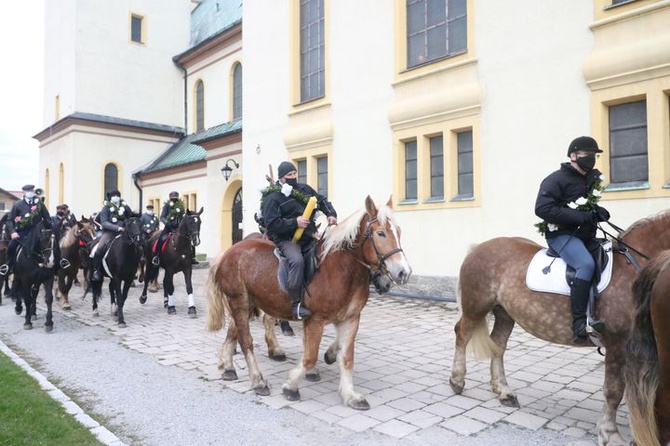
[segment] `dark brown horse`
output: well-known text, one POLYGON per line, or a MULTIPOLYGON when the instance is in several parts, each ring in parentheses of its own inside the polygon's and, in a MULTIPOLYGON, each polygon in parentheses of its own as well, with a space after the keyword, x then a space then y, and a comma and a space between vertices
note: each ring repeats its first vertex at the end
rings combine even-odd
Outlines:
MULTIPOLYGON (((332 322, 336 329, 336 339, 325 354, 326 362, 331 363, 337 360, 340 365, 340 394, 345 404, 355 409, 364 410, 370 406, 363 396, 354 391, 352 371, 354 363, 354 343, 359 325, 361 312, 367 302, 369 294, 370 270, 380 270, 392 277, 396 283, 403 284, 409 279, 411 268, 400 246, 400 231, 394 222, 390 201, 378 210, 369 195, 365 202, 365 208, 327 230, 318 247, 320 264, 305 292, 305 303, 313 315, 303 322, 304 334, 304 355, 298 366, 290 372, 287 382, 283 386, 283 395, 290 400, 299 400, 299 381, 306 376, 310 380, 319 380, 319 375, 315 367, 324 326, 332 322)), ((273 253, 275 246, 272 242, 259 239, 246 239, 232 246, 210 269, 207 286, 208 295, 207 330, 216 331, 223 327, 225 316, 232 317, 237 330, 237 336, 248 366, 252 389, 259 395, 269 395, 269 388, 259 369, 253 350, 253 343, 249 330, 249 313, 257 307, 274 318, 291 319, 291 307, 289 297, 281 288, 277 279, 278 260, 273 253)), ((235 379, 236 375, 232 359, 236 341, 227 338, 223 346, 220 368, 224 369, 224 379, 235 379)))
MULTIPOLYGON (((455 352, 450 382, 453 390, 460 395, 465 385, 466 361, 466 345, 472 340, 475 347, 481 347, 480 352, 491 358, 491 380, 493 392, 497 394, 502 404, 515 407, 519 406, 515 393, 509 388, 504 371, 503 358, 508 339, 516 322, 530 334, 549 342, 572 345, 570 299, 566 296, 531 291, 525 284, 526 271, 531 259, 541 246, 529 240, 520 238, 496 238, 474 247, 464 260, 461 267, 459 284, 462 315, 455 328, 456 335, 455 352), (489 335, 486 319, 491 312, 495 317, 493 328, 489 335)), ((631 328, 634 310, 631 286, 638 273, 633 265, 622 255, 615 255, 611 282, 596 301, 596 317, 605 323, 606 331, 601 340, 606 347, 604 391, 605 403, 599 426, 599 441, 601 445, 628 444, 621 438, 616 425, 616 413, 624 394, 623 374, 625 346, 631 328)), ((620 236, 621 242, 614 242, 614 252, 626 251, 626 245, 652 258, 665 249, 670 249, 670 212, 666 212, 638 221, 620 236)), ((638 263, 643 264, 647 261, 636 252, 628 252, 638 263)))
POLYGON ((95 232, 91 221, 83 217, 82 220, 72 227, 66 227, 59 243, 62 258, 67 260, 70 264, 69 268, 60 269, 57 273, 57 298, 60 302, 61 308, 67 310, 71 309, 69 298, 69 292, 83 262, 87 262, 90 251, 90 244, 95 236, 95 232))
POLYGON ((670 251, 665 251, 653 260, 643 269, 633 285, 633 292, 637 309, 631 335, 628 341, 625 373, 626 387, 626 398, 630 414, 631 425, 636 443, 641 446, 657 446, 670 444, 670 251))
MULTIPOLYGON (((144 304, 147 299, 147 289, 149 284, 157 279, 161 266, 164 270, 163 286, 164 294, 164 300, 169 314, 177 314, 173 298, 174 289, 173 276, 179 272, 183 273, 188 299, 188 315, 194 319, 197 315, 192 283, 192 263, 193 249, 200 244, 200 238, 201 216, 205 208, 201 208, 199 212, 187 210, 177 229, 171 233, 166 242, 166 246, 160 255, 160 266, 152 265, 150 261, 146 263, 147 270, 140 302, 144 304)), ((152 256, 151 247, 157 240, 161 232, 156 232, 150 239, 144 255, 149 260, 152 256)))

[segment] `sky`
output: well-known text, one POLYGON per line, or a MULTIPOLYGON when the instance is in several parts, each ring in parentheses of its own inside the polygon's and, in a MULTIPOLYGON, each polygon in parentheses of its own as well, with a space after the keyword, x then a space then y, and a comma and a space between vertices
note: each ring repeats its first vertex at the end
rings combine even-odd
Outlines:
POLYGON ((20 190, 24 184, 32 184, 44 188, 39 172, 38 153, 39 142, 31 137, 43 130, 42 116, 43 104, 43 94, 44 0, 23 0, 17 1, 3 2, 3 10, 0 16, 0 54, 2 58, 0 73, 0 188, 7 190, 20 190))

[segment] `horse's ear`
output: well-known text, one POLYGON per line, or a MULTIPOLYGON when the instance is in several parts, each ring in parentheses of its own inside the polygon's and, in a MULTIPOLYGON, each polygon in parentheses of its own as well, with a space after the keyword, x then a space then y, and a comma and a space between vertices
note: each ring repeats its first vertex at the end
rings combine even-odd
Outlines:
POLYGON ((391 208, 393 207, 392 202, 392 195, 391 195, 388 200, 386 204, 386 206, 390 207, 391 208))
POLYGON ((204 207, 201 207, 201 208, 198 213, 198 215, 201 215, 203 213, 204 209, 204 207))
POLYGON ((82 214, 81 221, 81 222, 85 223, 89 223, 91 221, 83 215, 82 214))
POLYGON ((378 211, 374 202, 370 196, 368 195, 366 198, 365 203, 365 207, 367 212, 371 217, 375 217, 376 216, 378 211))

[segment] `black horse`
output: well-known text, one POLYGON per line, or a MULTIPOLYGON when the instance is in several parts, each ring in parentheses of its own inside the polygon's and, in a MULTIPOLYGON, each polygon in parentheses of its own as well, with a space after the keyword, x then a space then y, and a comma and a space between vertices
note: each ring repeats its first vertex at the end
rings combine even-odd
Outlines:
MULTIPOLYGON (((7 253, 9 241, 9 235, 6 229, 6 223, 10 213, 5 213, 0 220, 0 265, 3 265, 7 263, 8 259, 7 253)), ((10 274, 6 274, 4 275, 0 275, 0 305, 2 304, 2 300, 3 292, 5 295, 9 295, 10 286, 9 285, 9 278, 10 274)))
MULTIPOLYGON (((156 266, 147 261, 147 272, 140 301, 143 305, 146 301, 148 284, 157 278, 161 266, 165 272, 163 281, 164 301, 169 314, 176 314, 173 298, 174 288, 173 275, 181 271, 183 273, 188 297, 188 315, 193 318, 197 316, 192 283, 192 262, 193 250, 200 242, 199 231, 200 233, 201 220, 200 216, 205 208, 201 208, 199 212, 187 211, 176 230, 172 232, 166 242, 164 248, 160 247, 160 265, 156 266)), ((151 248, 157 241, 159 233, 155 233, 150 240, 145 255, 147 259, 151 258, 151 248)))
MULTIPOLYGON (((126 327, 123 309, 128 293, 137 271, 140 258, 142 254, 142 226, 138 215, 133 215, 125 220, 123 226, 125 230, 118 235, 105 247, 100 247, 107 250, 103 253, 103 275, 110 278, 109 289, 112 315, 116 313, 120 329, 126 327)), ((98 304, 102 291, 102 281, 91 281, 90 286, 93 293, 93 315, 98 316, 98 304)))
POLYGON ((17 247, 16 258, 14 266, 14 283, 17 294, 15 311, 18 316, 23 312, 22 301, 25 305, 25 316, 24 329, 33 329, 31 319, 36 313, 36 299, 39 291, 40 285, 44 285, 47 309, 45 329, 49 333, 53 330, 52 310, 54 277, 56 270, 56 237, 52 230, 45 228, 43 222, 39 222, 26 238, 18 240, 21 245, 17 247))

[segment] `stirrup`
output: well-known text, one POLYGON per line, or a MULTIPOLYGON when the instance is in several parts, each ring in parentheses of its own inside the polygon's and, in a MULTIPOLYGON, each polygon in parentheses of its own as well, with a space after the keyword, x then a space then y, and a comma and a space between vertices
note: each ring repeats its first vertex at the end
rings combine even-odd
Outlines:
POLYGON ((596 320, 592 320, 586 327, 586 332, 591 336, 601 337, 605 330, 605 325, 602 321, 596 320))
POLYGON ((302 302, 301 303, 300 301, 296 307, 292 309, 292 315, 294 319, 301 320, 308 318, 311 316, 311 311, 308 309, 302 306, 302 302))
POLYGON ((8 274, 9 270, 9 265, 7 264, 4 264, 0 265, 0 275, 4 276, 8 274))
POLYGON ((159 256, 154 256, 151 261, 152 265, 157 266, 161 265, 160 264, 160 261, 159 256))
POLYGON ((65 269, 71 266, 71 264, 67 259, 63 258, 61 260, 60 258, 59 264, 62 269, 65 269))

